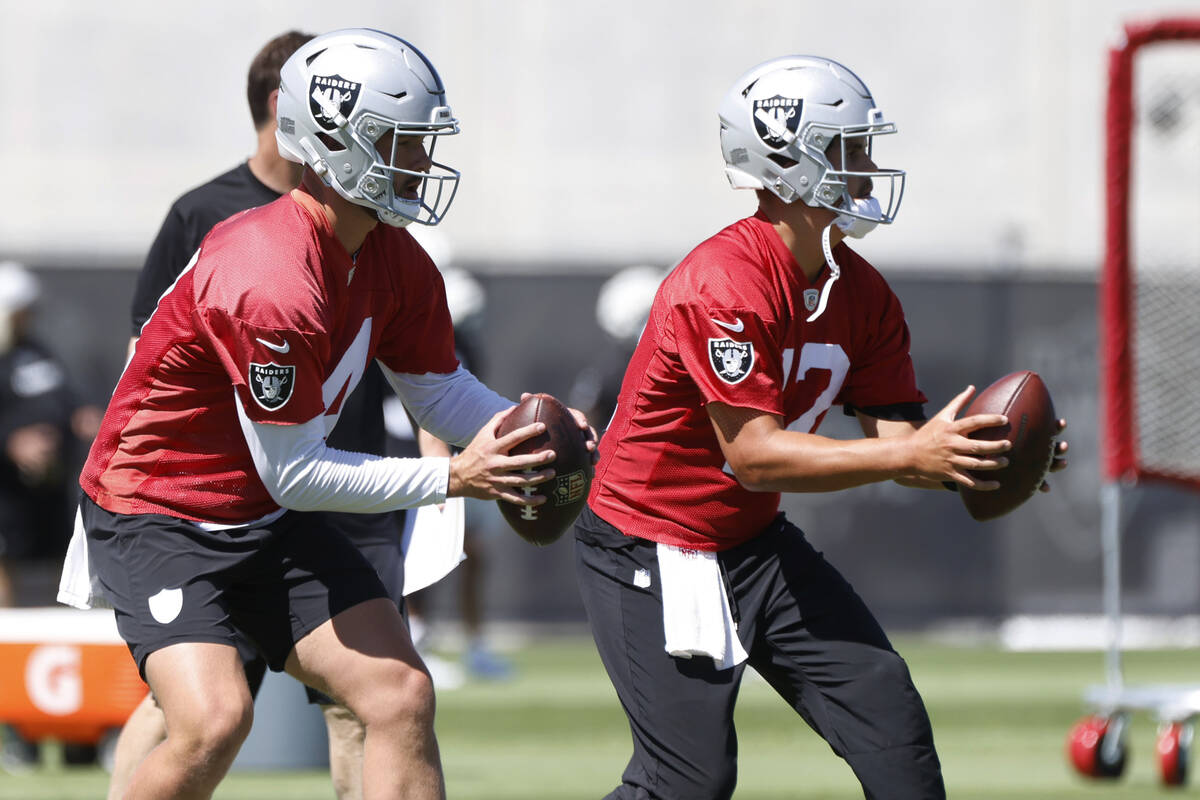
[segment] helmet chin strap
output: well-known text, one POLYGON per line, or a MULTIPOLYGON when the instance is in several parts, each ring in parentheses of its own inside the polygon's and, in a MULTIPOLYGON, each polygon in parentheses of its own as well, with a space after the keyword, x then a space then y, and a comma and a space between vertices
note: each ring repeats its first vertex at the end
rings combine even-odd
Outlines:
POLYGON ((831 230, 836 223, 836 219, 823 229, 821 237, 822 248, 825 260, 830 270, 830 275, 822 288, 816 310, 807 318, 807 322, 813 322, 822 315, 826 308, 831 287, 840 277, 840 267, 836 262, 833 256, 830 241, 831 230))
POLYGON ((412 214, 407 216, 396 211, 385 209, 378 205, 369 206, 375 211, 376 220, 393 227, 406 227, 416 220, 423 207, 421 201, 398 198, 399 202, 412 214))
POLYGON ((882 210, 878 199, 872 196, 851 199, 851 207, 857 215, 843 214, 836 219, 837 226, 847 237, 862 238, 875 229, 882 215, 882 210))
MULTIPOLYGON (((878 226, 878 219, 868 219, 844 214, 839 216, 823 229, 821 238, 823 254, 831 273, 822 289, 816 310, 807 318, 808 322, 815 321, 825 310, 832 284, 840 278, 840 268, 833 257, 830 239, 832 227, 836 224, 844 234, 856 238, 861 238, 878 226)), ((872 215, 878 218, 882 213, 878 200, 872 196, 852 200, 853 208, 857 213, 872 215)))
POLYGON ((402 228, 408 226, 413 220, 397 213, 383 210, 377 207, 372 207, 377 221, 390 226, 402 228))

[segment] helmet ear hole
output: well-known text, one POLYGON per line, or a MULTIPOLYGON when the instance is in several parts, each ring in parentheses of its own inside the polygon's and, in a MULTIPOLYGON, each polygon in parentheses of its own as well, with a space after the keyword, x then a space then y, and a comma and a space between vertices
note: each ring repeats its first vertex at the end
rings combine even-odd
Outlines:
POLYGON ((343 151, 347 148, 342 143, 325 133, 317 133, 316 136, 330 152, 336 152, 343 151))

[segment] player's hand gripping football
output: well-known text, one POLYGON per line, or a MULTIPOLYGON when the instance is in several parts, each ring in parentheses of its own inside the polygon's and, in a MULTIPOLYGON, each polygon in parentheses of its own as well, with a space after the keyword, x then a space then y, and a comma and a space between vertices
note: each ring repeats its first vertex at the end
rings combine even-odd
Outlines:
POLYGON ((911 435, 913 465, 918 476, 937 481, 946 481, 977 490, 987 491, 999 488, 999 481, 981 480, 969 473, 973 470, 985 471, 1000 469, 1009 464, 1005 454, 1012 445, 1007 439, 994 441, 967 438, 972 431, 1006 424, 1006 418, 999 414, 980 414, 954 419, 966 406, 976 388, 970 385, 911 435))
POLYGON ((539 485, 553 477, 553 468, 537 469, 551 463, 555 457, 553 449, 522 455, 509 455, 509 450, 516 445, 545 431, 546 425, 540 422, 518 428, 501 437, 496 437, 496 429, 502 419, 509 413, 505 410, 494 415, 462 452, 451 458, 447 493, 447 497, 460 496, 492 500, 501 499, 515 504, 536 506, 545 502, 545 495, 529 495, 522 493, 522 488, 539 485), (525 472, 528 468, 536 471, 525 472))
MULTIPOLYGON (((591 454, 593 466, 598 461, 599 455, 597 447, 598 439, 597 433, 588 421, 585 414, 580 410, 568 407, 568 410, 574 418, 585 435, 587 450, 591 454)), ((533 394, 526 392, 521 394, 521 401, 523 402, 533 394)))
MULTIPOLYGON (((1069 465, 1066 456, 1069 446, 1066 441, 1056 441, 1054 451, 1054 456, 1048 471, 1052 473, 1060 471, 1064 469, 1069 465)), ((1065 430, 1067 423, 1065 419, 1060 418, 1056 421, 1057 429, 1057 434, 1060 435, 1065 430)), ((1050 492, 1050 485, 1048 481, 1043 481, 1038 490, 1042 492, 1050 492)))

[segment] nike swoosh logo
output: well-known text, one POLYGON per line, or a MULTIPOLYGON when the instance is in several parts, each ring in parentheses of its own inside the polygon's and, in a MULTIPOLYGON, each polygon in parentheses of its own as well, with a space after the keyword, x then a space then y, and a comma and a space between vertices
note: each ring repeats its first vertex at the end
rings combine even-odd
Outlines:
POLYGON ((744 323, 739 317, 735 319, 734 323, 730 323, 715 319, 716 318, 710 318, 715 324, 735 333, 741 333, 744 329, 744 323))
POLYGON ((257 341, 269 349, 281 354, 285 354, 289 352, 290 348, 290 343, 285 340, 282 344, 276 344, 265 340, 261 338, 256 337, 256 341, 257 341))

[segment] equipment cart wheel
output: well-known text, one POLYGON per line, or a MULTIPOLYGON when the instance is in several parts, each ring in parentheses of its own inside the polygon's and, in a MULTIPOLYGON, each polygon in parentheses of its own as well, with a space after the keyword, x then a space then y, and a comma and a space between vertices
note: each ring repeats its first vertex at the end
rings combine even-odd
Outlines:
POLYGON ((1180 786, 1186 783, 1188 775, 1188 760, 1193 731, 1192 722, 1176 722, 1165 723, 1160 730, 1157 741, 1156 748, 1161 779, 1165 786, 1180 786))
POLYGON ((1122 712, 1111 716, 1091 715, 1080 720, 1072 727, 1068 739, 1068 754, 1074 768, 1084 776, 1100 779, 1115 779, 1121 776, 1127 763, 1128 749, 1126 739, 1128 717, 1122 712))

